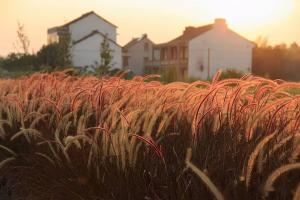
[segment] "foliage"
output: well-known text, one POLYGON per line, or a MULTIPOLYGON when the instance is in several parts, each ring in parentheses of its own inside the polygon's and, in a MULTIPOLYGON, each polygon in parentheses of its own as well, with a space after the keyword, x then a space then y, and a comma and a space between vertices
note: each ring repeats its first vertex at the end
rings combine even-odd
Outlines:
POLYGON ((69 67, 72 65, 70 52, 71 50, 71 37, 69 32, 66 31, 62 33, 61 34, 59 38, 59 42, 46 45, 45 45, 41 48, 37 54, 37 56, 38 62, 40 66, 44 65, 53 67, 51 68, 53 69, 59 67, 69 67))
POLYGON ((253 52, 253 72, 254 74, 275 79, 281 79, 295 81, 299 81, 300 79, 300 48, 295 42, 288 47, 285 44, 273 46, 274 47, 265 45, 256 47, 253 52))
POLYGON ((220 77, 221 80, 232 78, 242 78, 244 74, 243 72, 238 71, 234 69, 227 69, 229 70, 225 70, 224 73, 223 71, 220 77))
POLYGON ((281 81, 274 81, 257 77, 249 76, 238 79, 219 80, 219 72, 213 79, 211 83, 199 81, 190 84, 178 82, 164 85, 156 81, 145 81, 155 76, 136 77, 129 81, 116 77, 72 77, 62 72, 50 74, 36 74, 32 76, 14 80, 0 80, 0 164, 1 194, 7 194, 12 199, 162 199, 212 199, 214 196, 219 199, 259 199, 263 197, 273 199, 291 199, 299 183, 300 111, 299 95, 292 95, 284 91, 293 88, 300 88, 300 84, 281 81))
POLYGON ((72 43, 71 39, 71 35, 68 29, 60 33, 59 38, 58 47, 58 51, 60 55, 60 56, 56 58, 60 61, 60 65, 57 66, 60 66, 64 67, 67 66, 71 66, 72 64, 71 53, 72 43))
POLYGON ((182 78, 179 73, 180 73, 177 67, 171 65, 166 67, 160 68, 155 68, 157 69, 152 68, 150 69, 146 69, 146 74, 158 74, 162 77, 160 77, 160 81, 164 83, 169 83, 173 82, 178 81, 182 78))
POLYGON ((37 67, 37 62, 36 57, 35 55, 27 54, 12 53, 2 60, 0 64, 0 68, 1 68, 8 71, 26 71, 34 69, 37 67))
POLYGON ((35 54, 30 54, 28 53, 26 44, 29 43, 27 36, 23 33, 24 29, 22 25, 19 24, 18 36, 21 44, 25 53, 10 53, 6 58, 1 58, 0 63, 0 68, 5 71, 0 75, 2 77, 6 76, 9 77, 17 77, 21 75, 31 74, 36 71, 52 71, 56 69, 62 69, 66 67, 70 67, 72 65, 70 53, 71 47, 71 43, 70 39, 71 39, 69 32, 65 31, 66 32, 61 33, 60 38, 58 43, 48 44, 50 45, 45 45, 35 54))
POLYGON ((100 65, 96 68, 97 74, 102 75, 107 74, 109 71, 112 66, 113 68, 113 62, 112 64, 113 57, 112 52, 113 54, 113 51, 110 46, 108 37, 105 35, 102 42, 101 41, 100 48, 100 65))
POLYGON ((29 54, 30 41, 28 37, 25 32, 24 24, 21 24, 19 21, 18 23, 17 34, 18 40, 16 42, 15 47, 19 53, 19 49, 20 50, 22 54, 29 54))
POLYGON ((170 66, 165 69, 161 69, 159 74, 161 74, 161 80, 166 83, 168 83, 180 80, 180 76, 179 72, 180 73, 177 67, 175 66, 170 66))

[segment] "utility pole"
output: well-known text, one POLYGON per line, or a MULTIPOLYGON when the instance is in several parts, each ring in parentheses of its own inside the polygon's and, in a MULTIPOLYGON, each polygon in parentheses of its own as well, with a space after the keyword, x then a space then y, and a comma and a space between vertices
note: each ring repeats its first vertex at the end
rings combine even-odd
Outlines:
POLYGON ((207 71, 208 69, 207 74, 207 78, 209 81, 210 77, 210 48, 208 48, 208 52, 207 57, 208 55, 207 67, 207 71))

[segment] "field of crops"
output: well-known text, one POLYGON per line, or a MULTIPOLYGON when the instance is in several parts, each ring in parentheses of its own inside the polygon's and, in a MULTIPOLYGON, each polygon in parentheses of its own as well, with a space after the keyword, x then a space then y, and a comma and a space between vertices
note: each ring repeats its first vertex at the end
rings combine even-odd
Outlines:
POLYGON ((300 96, 286 91, 300 89, 300 84, 269 80, 251 76, 246 76, 241 79, 218 80, 218 73, 210 83, 198 81, 191 84, 176 82, 164 85, 157 81, 154 76, 136 77, 132 80, 125 80, 120 77, 101 78, 91 77, 77 77, 69 76, 62 72, 50 74, 36 74, 30 77, 13 80, 0 80, 0 199, 24 199, 36 200, 40 199, 75 200, 79 199, 96 200, 116 200, 123 199, 152 200, 245 199, 300 199, 300 96))

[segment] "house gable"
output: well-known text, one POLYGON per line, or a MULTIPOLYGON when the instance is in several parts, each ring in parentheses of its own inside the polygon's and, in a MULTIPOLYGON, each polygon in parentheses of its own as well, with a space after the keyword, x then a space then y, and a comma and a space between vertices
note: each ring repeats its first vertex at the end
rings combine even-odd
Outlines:
POLYGON ((250 73, 252 66, 252 51, 256 44, 248 40, 231 30, 227 28, 227 26, 222 27, 216 27, 196 37, 189 41, 188 46, 189 55, 188 62, 188 72, 190 77, 195 77, 203 79, 210 78, 220 69, 222 70, 233 69, 246 73, 250 73))
POLYGON ((69 26, 74 23, 76 23, 76 22, 81 20, 89 16, 90 15, 94 15, 99 18, 99 19, 104 21, 108 24, 110 24, 110 25, 115 27, 116 29, 117 27, 117 26, 107 20, 99 15, 93 11, 86 13, 79 17, 61 26, 61 27, 65 27, 69 26))
POLYGON ((128 68, 136 75, 141 75, 145 74, 145 65, 147 61, 152 59, 153 54, 153 47, 154 43, 148 38, 146 34, 139 38, 134 38, 123 47, 123 60, 124 68, 128 68))
POLYGON ((116 26, 114 26, 107 22, 101 18, 99 18, 96 14, 92 13, 84 17, 83 17, 79 20, 68 25, 69 30, 71 34, 72 41, 76 41, 96 30, 96 31, 100 32, 105 35, 110 39, 114 41, 116 41, 116 26))
POLYGON ((253 48, 255 47, 255 43, 247 39, 230 29, 222 30, 223 31, 216 29, 212 29, 208 31, 191 39, 188 44, 193 43, 197 43, 201 46, 207 48, 210 46, 220 46, 224 45, 237 46, 241 46, 241 45, 245 47, 253 48))
MULTIPOLYGON (((92 66, 97 66, 96 62, 97 64, 101 63, 100 57, 100 53, 101 43, 103 42, 105 35, 104 35, 96 31, 85 37, 76 42, 72 47, 72 59, 74 66, 89 66, 94 65, 92 66)), ((112 63, 114 64, 113 68, 119 68, 119 70, 122 66, 122 61, 121 57, 122 51, 121 47, 115 42, 111 40, 108 40, 112 54, 113 58, 112 63)))
POLYGON ((92 32, 96 30, 104 34, 107 34, 109 39, 116 41, 116 36, 117 36, 116 32, 117 26, 108 21, 92 11, 85 14, 61 26, 54 27, 48 29, 48 41, 54 41, 52 38, 56 37, 56 35, 59 35, 67 30, 68 31, 70 32, 72 41, 74 42, 88 35, 92 32))
MULTIPOLYGON (((106 35, 96 30, 93 31, 89 34, 83 37, 76 41, 73 41, 73 46, 74 46, 84 41, 85 40, 86 40, 93 36, 99 34, 97 35, 101 35, 104 39, 104 37, 108 37, 106 35)), ((115 43, 117 42, 109 38, 107 38, 109 42, 111 42, 120 47, 121 48, 122 48, 119 44, 115 43)))

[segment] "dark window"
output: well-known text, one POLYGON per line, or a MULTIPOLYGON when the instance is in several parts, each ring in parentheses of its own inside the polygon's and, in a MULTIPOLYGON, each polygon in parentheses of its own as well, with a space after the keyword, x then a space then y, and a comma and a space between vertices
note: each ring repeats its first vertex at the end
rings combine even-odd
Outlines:
POLYGON ((203 64, 200 64, 200 71, 203 72, 204 70, 204 68, 203 64))
POLYGON ((129 58, 130 57, 126 56, 124 57, 123 58, 123 66, 126 67, 129 65, 129 58))
POLYGON ((183 59, 187 58, 186 55, 187 48, 183 46, 181 48, 180 46, 180 51, 179 55, 180 53, 180 58, 183 59))

